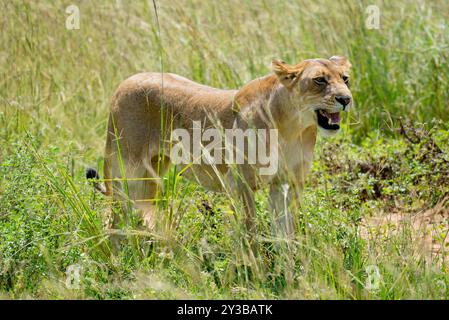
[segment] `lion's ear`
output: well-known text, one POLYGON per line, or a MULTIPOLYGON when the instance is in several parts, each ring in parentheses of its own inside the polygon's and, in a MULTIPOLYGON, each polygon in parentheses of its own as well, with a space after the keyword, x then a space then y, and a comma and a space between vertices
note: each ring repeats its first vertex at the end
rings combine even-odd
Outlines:
POLYGON ((345 68, 348 72, 351 67, 351 64, 347 58, 343 56, 332 56, 329 60, 340 66, 344 68, 345 68))
POLYGON ((273 60, 272 63, 272 69, 273 71, 279 79, 282 84, 288 88, 291 89, 296 82, 297 82, 299 75, 298 70, 294 67, 285 63, 285 62, 277 60, 273 60))

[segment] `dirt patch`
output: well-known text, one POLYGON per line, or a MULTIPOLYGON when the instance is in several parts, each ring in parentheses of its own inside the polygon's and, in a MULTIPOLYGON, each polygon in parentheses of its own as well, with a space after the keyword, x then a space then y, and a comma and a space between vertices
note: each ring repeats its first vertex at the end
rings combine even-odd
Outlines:
POLYGON ((378 244, 378 240, 385 241, 404 234, 416 244, 420 251, 426 259, 436 260, 449 262, 449 194, 442 198, 434 207, 413 213, 396 212, 368 217, 364 217, 360 225, 362 238, 370 242, 378 244))

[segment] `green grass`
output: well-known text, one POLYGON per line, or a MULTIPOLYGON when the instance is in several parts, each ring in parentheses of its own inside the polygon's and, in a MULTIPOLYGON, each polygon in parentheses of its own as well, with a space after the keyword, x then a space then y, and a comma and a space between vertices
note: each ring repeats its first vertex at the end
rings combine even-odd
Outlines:
MULTIPOLYGON (((370 236, 365 236, 369 217, 383 217, 397 212, 409 218, 439 205, 449 190, 449 136, 448 127, 449 63, 449 7, 445 0, 429 1, 224 1, 186 1, 157 1, 160 30, 159 36, 152 2, 100 1, 95 4, 80 0, 81 30, 67 30, 65 8, 73 3, 69 1, 10 1, 1 3, 0 69, 0 298, 88 298, 93 299, 176 298, 431 299, 447 299, 449 295, 448 265, 445 250, 433 255, 421 246, 420 238, 410 224, 404 224, 394 232, 392 224, 371 225, 370 236), (301 227, 294 242, 287 245, 270 240, 270 217, 264 189, 256 195, 261 256, 254 260, 247 247, 240 217, 233 212, 229 195, 214 194, 178 177, 173 169, 165 178, 166 192, 161 195, 161 209, 169 216, 170 232, 161 239, 153 237, 143 230, 136 219, 121 225, 125 241, 119 252, 114 254, 104 225, 110 200, 96 193, 83 177, 86 166, 102 167, 108 112, 113 91, 122 80, 136 72, 166 70, 216 87, 237 88, 253 78, 269 73, 271 58, 279 58, 291 63, 314 57, 329 57, 336 54, 347 55, 353 65, 352 90, 356 104, 338 137, 319 141, 312 173, 296 217, 301 227), (366 6, 377 3, 381 11, 380 29, 365 28, 366 6), (66 269, 72 265, 81 266, 82 274, 79 290, 66 287, 66 269), (377 266, 380 276, 379 286, 371 291, 366 287, 370 266, 377 266), (405 130, 411 141, 398 131, 400 117, 413 120, 405 130)), ((431 225, 435 242, 444 248, 448 228, 447 217, 431 225)))

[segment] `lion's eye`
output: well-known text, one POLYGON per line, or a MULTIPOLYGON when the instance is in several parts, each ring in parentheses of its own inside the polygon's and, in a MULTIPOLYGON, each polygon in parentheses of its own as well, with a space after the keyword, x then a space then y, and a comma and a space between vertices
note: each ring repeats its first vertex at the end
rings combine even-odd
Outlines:
POLYGON ((315 83, 319 85, 323 85, 327 84, 327 82, 325 78, 323 77, 318 77, 313 79, 315 83))
POLYGON ((342 76, 342 78, 344 82, 348 87, 349 85, 349 78, 346 76, 342 76))

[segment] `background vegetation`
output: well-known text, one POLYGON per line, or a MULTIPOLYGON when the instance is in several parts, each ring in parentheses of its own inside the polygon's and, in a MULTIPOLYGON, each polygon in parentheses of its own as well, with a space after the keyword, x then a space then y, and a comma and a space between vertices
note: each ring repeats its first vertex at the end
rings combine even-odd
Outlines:
POLYGON ((447 258, 449 149, 448 114, 449 76, 449 6, 446 0, 424 1, 241 1, 157 1, 160 37, 152 1, 24 1, 12 0, 0 4, 0 184, 0 298, 194 298, 421 299, 449 297, 449 280, 447 258), (167 176, 164 211, 173 218, 168 232, 160 239, 143 232, 136 219, 121 227, 126 242, 117 254, 112 253, 104 218, 109 199, 97 194, 83 177, 86 166, 101 166, 110 98, 117 85, 128 76, 141 71, 170 71, 213 86, 234 89, 254 78, 268 73, 271 58, 280 58, 291 63, 313 57, 329 57, 336 54, 347 55, 353 65, 352 88, 356 104, 338 137, 318 142, 313 170, 297 218, 302 228, 294 242, 284 244, 271 240, 265 190, 257 194, 259 236, 263 245, 261 259, 254 259, 245 246, 239 221, 226 196, 208 192, 171 174, 167 176), (72 3, 80 8, 81 19, 80 30, 66 30, 66 8, 72 3), (67 267, 77 265, 82 273, 79 289, 66 287, 67 267), (380 8, 380 29, 368 29, 366 7, 374 4, 380 8))

